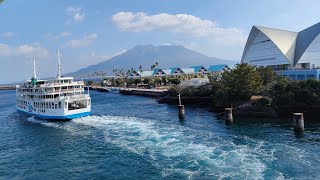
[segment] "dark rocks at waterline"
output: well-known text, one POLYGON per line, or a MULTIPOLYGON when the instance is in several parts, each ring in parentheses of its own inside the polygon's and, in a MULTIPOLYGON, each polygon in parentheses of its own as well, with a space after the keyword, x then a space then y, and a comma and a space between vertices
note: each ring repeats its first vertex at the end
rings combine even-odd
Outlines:
MULTIPOLYGON (((213 103, 212 97, 187 97, 181 96, 181 100, 184 105, 212 105, 213 103)), ((179 104, 179 100, 178 97, 167 96, 162 98, 161 97, 158 101, 159 103, 163 103, 177 105, 179 104)))
POLYGON ((295 112, 300 112, 304 114, 304 118, 306 119, 310 119, 315 120, 319 119, 320 113, 320 106, 316 106, 306 105, 302 106, 302 105, 300 106, 293 107, 285 106, 279 107, 275 107, 275 109, 278 113, 280 117, 292 117, 292 113, 295 112))
MULTIPOLYGON (((276 110, 271 107, 265 106, 255 106, 253 103, 249 102, 239 106, 233 107, 233 111, 232 113, 235 118, 278 118, 279 116, 279 115, 276 110)), ((224 113, 226 107, 224 106, 212 106, 209 111, 218 113, 223 114, 224 114, 223 111, 224 113)))
POLYGON ((255 105, 254 103, 250 102, 243 104, 234 108, 234 112, 233 114, 238 117, 249 118, 278 118, 279 116, 279 115, 276 110, 269 106, 263 106, 255 105))

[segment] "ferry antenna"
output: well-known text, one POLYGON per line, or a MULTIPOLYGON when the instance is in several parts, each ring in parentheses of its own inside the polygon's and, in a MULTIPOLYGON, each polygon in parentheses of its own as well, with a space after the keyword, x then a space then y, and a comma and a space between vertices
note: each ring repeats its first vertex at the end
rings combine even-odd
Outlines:
POLYGON ((57 52, 58 68, 58 78, 61 78, 61 58, 60 60, 61 56, 59 49, 57 52))
POLYGON ((36 65, 35 61, 36 61, 34 56, 33 61, 33 78, 37 79, 35 78, 37 78, 36 73, 36 65))

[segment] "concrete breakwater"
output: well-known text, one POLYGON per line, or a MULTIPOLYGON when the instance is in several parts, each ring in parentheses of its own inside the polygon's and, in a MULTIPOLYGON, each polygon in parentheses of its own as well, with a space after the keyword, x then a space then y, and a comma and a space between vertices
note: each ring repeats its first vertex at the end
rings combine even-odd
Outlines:
POLYGON ((3 90, 15 90, 16 88, 16 86, 0 86, 0 91, 3 90))
POLYGON ((168 90, 166 89, 147 89, 131 88, 121 88, 120 91, 121 94, 128 95, 137 95, 151 97, 160 97, 167 96, 168 94, 168 90))

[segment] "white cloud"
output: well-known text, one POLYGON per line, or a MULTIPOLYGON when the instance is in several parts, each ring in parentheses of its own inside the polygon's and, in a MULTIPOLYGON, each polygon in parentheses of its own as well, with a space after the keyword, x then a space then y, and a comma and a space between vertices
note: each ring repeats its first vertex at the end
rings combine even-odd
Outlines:
POLYGON ((67 46, 72 48, 85 47, 89 46, 92 42, 98 38, 98 35, 96 33, 92 33, 92 34, 87 35, 80 39, 77 39, 71 40, 67 42, 67 46))
POLYGON ((57 36, 60 37, 66 37, 72 35, 70 32, 62 32, 57 36))
POLYGON ((45 36, 45 37, 51 39, 56 40, 67 37, 72 35, 72 33, 68 32, 62 32, 57 34, 47 33, 45 36))
POLYGON ((1 34, 1 36, 7 38, 11 38, 15 36, 16 35, 12 32, 5 32, 1 34))
POLYGON ((0 42, 0 56, 22 56, 33 57, 31 56, 40 57, 46 57, 48 54, 48 50, 45 48, 44 48, 37 44, 31 44, 21 45, 17 47, 10 46, 6 44, 1 44, 0 42))
POLYGON ((184 14, 175 14, 177 15, 162 13, 163 14, 150 15, 140 12, 136 13, 128 12, 120 12, 112 16, 112 19, 117 25, 121 30, 126 31, 138 32, 145 31, 151 31, 155 30, 166 31, 183 34, 190 36, 197 37, 207 37, 224 42, 232 43, 239 42, 243 43, 246 38, 242 31, 236 28, 224 28, 219 25, 216 21, 206 20, 200 18, 192 15, 184 14))
POLYGON ((81 8, 75 7, 70 7, 72 6, 68 7, 67 6, 66 11, 65 9, 67 15, 71 17, 74 22, 80 22, 84 20, 85 16, 85 14, 81 8))

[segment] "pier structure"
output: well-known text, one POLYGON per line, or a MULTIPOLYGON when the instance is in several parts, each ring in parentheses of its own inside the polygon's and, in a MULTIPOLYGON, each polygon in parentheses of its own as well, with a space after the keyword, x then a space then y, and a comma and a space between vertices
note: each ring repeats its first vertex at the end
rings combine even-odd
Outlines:
POLYGON ((226 108, 224 109, 225 111, 225 120, 226 124, 230 124, 229 125, 233 124, 233 119, 232 108, 226 108))
POLYGON ((304 117, 303 113, 293 113, 293 117, 294 131, 297 132, 303 132, 304 130, 304 117))
POLYGON ((184 105, 181 104, 181 95, 180 94, 178 95, 179 101, 179 119, 182 120, 185 118, 185 110, 184 105))

